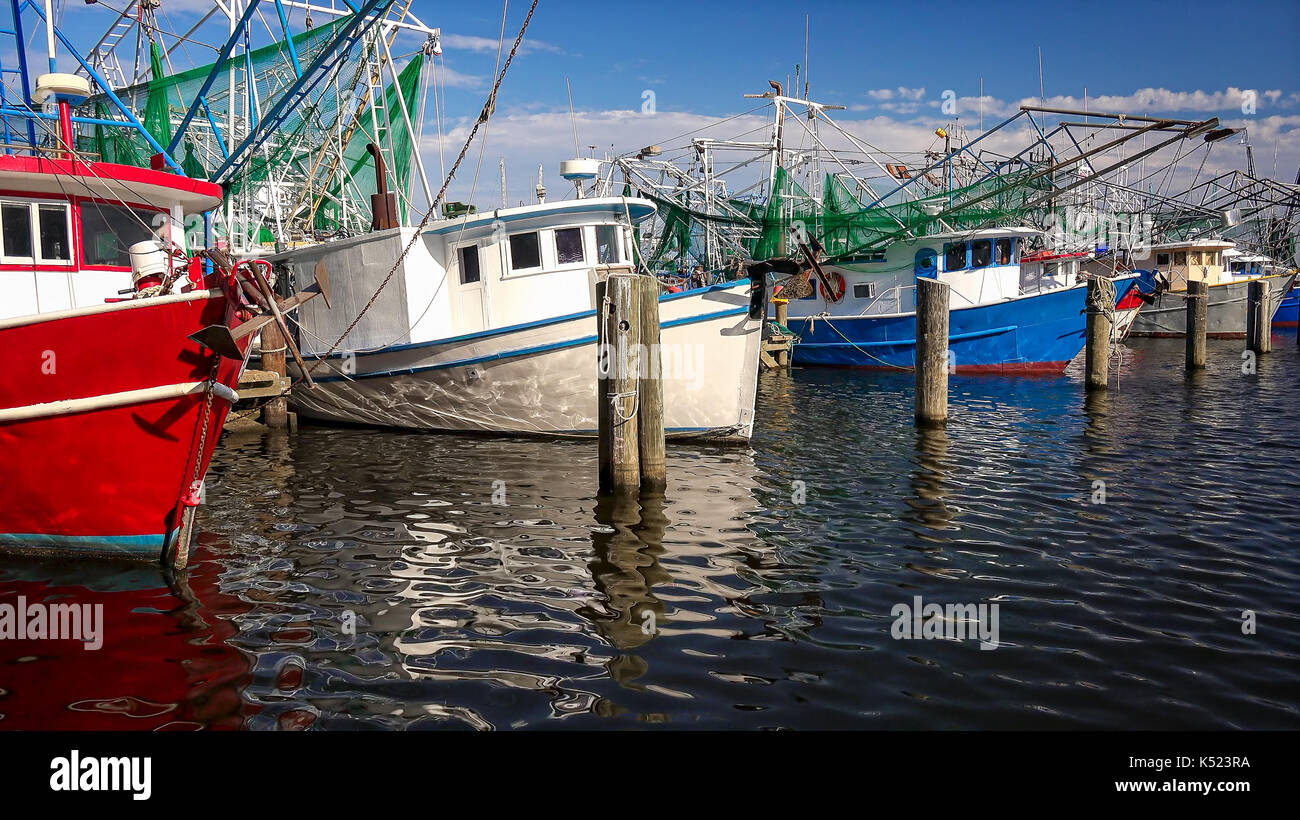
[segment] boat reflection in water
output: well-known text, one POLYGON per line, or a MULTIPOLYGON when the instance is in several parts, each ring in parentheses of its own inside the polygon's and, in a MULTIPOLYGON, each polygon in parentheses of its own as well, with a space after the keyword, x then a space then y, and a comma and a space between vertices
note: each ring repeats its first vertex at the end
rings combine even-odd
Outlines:
POLYGON ((748 449, 696 445, 670 448, 666 495, 636 499, 592 498, 596 452, 589 443, 430 436, 307 427, 279 453, 267 450, 267 438, 227 447, 214 487, 210 526, 233 534, 224 587, 249 603, 233 641, 252 655, 253 676, 244 697, 258 706, 249 728, 291 725, 411 728, 432 724, 496 729, 582 714, 656 719, 638 698, 692 697, 664 683, 638 683, 660 656, 682 653, 682 644, 659 640, 684 633, 727 639, 755 631, 746 595, 766 590, 762 574, 777 558, 746 526, 760 506, 753 455, 748 449), (289 469, 293 477, 268 514, 267 490, 232 478, 289 469), (301 678, 292 691, 275 686, 289 671, 301 678))
POLYGON ((9 730, 189 730, 204 728, 239 729, 258 708, 241 697, 250 680, 248 659, 227 642, 237 630, 232 620, 250 606, 220 590, 221 567, 209 549, 215 537, 201 533, 188 570, 177 575, 153 566, 135 566, 116 561, 38 562, 8 558, 0 566, 0 604, 51 607, 56 605, 101 606, 101 617, 83 627, 103 641, 96 650, 81 640, 0 640, 0 726, 9 730))

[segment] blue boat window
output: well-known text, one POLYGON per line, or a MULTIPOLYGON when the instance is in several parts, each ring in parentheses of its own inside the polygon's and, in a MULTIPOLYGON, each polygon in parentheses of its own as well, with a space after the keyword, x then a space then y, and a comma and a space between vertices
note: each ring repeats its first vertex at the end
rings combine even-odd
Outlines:
POLYGON ((967 251, 967 244, 963 242, 961 243, 953 243, 945 245, 945 261, 944 263, 945 271, 953 271, 962 269, 966 267, 967 251))
POLYGON ((971 243, 971 266, 974 268, 981 268, 989 265, 992 258, 992 244, 991 240, 978 240, 971 243))
POLYGON ((1011 265, 1014 257, 1014 239, 1010 238, 1001 238, 996 241, 996 252, 995 256, 997 265, 1011 265))

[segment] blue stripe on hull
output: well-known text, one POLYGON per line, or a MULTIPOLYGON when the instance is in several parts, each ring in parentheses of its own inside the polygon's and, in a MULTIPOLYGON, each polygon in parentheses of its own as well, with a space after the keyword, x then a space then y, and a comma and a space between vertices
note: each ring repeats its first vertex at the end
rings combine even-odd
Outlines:
MULTIPOLYGON (((1085 310, 1086 287, 1070 287, 1019 299, 975 307, 957 309, 950 311, 950 345, 957 367, 995 368, 999 366, 1023 367, 1071 361, 1084 346, 1086 321, 1085 310)), ((793 348, 794 363, 803 365, 911 368, 915 366, 916 319, 914 314, 879 317, 833 317, 829 319, 790 318, 787 324, 801 339, 793 348)))
POLYGON ((73 535, 30 533, 0 533, 0 551, 17 554, 27 551, 35 552, 149 558, 158 558, 176 533, 167 534, 127 535, 73 535))

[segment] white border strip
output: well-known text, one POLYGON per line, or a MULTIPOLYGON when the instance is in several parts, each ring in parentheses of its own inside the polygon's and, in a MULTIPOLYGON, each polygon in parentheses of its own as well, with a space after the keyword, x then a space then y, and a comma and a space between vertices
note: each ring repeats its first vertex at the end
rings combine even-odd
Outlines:
MULTIPOLYGON (((180 397, 206 391, 209 383, 203 381, 161 386, 107 394, 85 398, 66 400, 0 409, 0 423, 59 416, 180 397)), ((212 383, 213 391, 217 396, 233 405, 239 399, 236 392, 222 383, 212 383)))
POLYGON ((0 330, 64 319, 178 303, 209 299, 215 294, 209 290, 200 290, 191 292, 138 299, 126 299, 122 301, 39 314, 31 314, 24 316, 0 319, 0 330))

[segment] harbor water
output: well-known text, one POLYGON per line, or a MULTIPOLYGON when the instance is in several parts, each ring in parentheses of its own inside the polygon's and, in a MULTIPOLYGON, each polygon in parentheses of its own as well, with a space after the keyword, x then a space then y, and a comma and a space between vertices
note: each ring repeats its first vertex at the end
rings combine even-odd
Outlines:
POLYGON ((467 437, 305 425, 295 434, 226 434, 210 474, 191 568, 174 579, 152 568, 8 561, 0 566, 0 601, 103 604, 103 648, 72 641, 0 642, 0 728, 198 729, 205 728, 592 729, 654 727, 705 729, 1300 728, 1300 353, 1290 330, 1245 375, 1240 342, 1210 341, 1207 372, 1187 377, 1181 340, 1130 341, 1108 394, 1084 399, 1081 359, 1056 378, 953 376, 947 429, 919 432, 912 423, 912 374, 806 369, 762 375, 752 447, 670 443, 666 495, 632 501, 595 498, 596 448, 592 442, 467 437), (997 645, 983 649, 979 641, 898 637, 895 609, 923 603, 997 605, 997 645))

